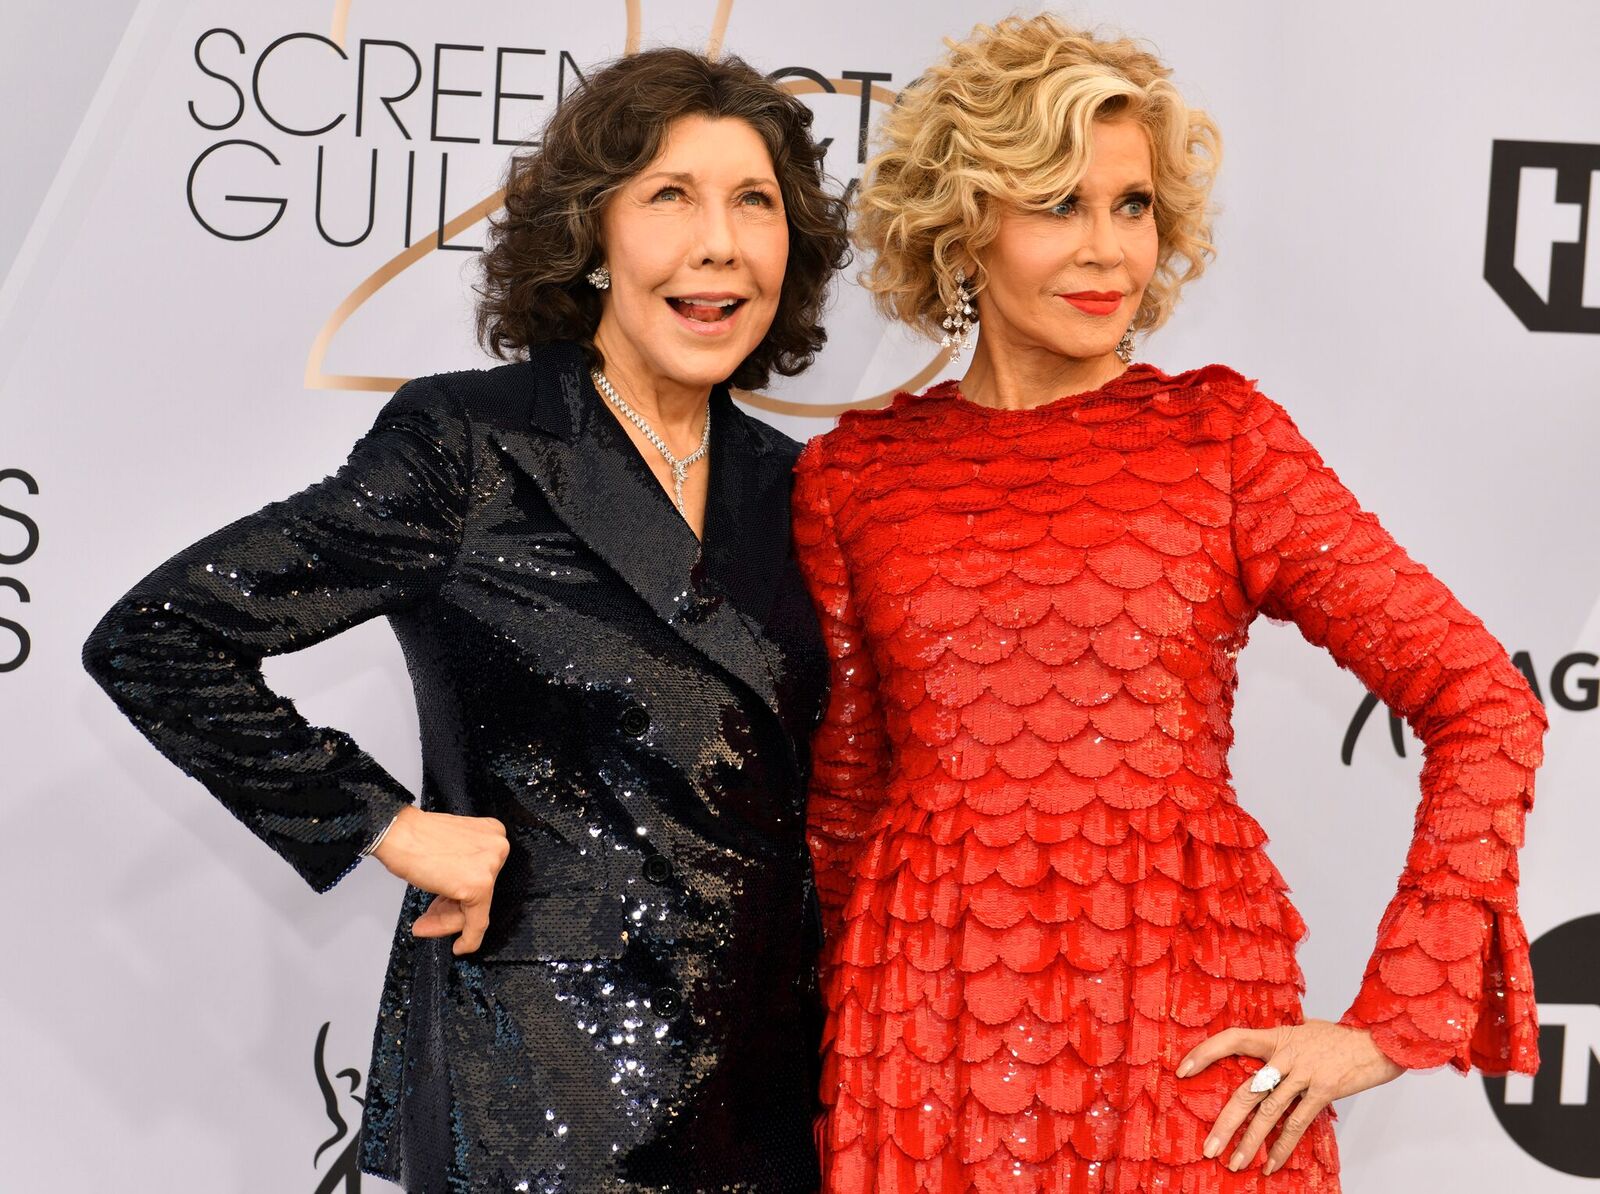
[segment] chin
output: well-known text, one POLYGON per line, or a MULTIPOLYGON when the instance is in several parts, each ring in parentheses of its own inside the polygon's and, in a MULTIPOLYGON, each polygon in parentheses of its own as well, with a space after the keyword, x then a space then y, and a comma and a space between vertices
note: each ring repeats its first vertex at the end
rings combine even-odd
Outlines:
POLYGON ((747 357, 753 348, 705 350, 697 351, 691 346, 673 354, 667 362, 674 380, 681 384, 708 387, 725 381, 747 357))
POLYGON ((1114 354, 1116 340, 1104 344, 1075 341, 1067 343, 1058 343, 1053 347, 1057 354, 1066 359, 1084 361, 1098 360, 1114 354))
POLYGON ((1039 327, 1030 338, 1035 345, 1067 360, 1086 361, 1101 358, 1113 352, 1120 336, 1120 330, 1116 338, 1107 338, 1104 333, 1084 335, 1084 329, 1074 328, 1063 328, 1059 325, 1039 327))

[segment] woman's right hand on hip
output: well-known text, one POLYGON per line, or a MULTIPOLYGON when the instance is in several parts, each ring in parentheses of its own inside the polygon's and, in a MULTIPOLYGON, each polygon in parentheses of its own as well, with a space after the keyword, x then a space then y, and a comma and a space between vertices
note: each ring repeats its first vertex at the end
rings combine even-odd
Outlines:
POLYGON ((373 854, 388 870, 411 885, 436 896, 413 926, 413 934, 424 939, 459 935, 452 948, 457 957, 478 950, 486 931, 495 881, 508 856, 509 844, 503 823, 492 817, 470 817, 423 811, 411 806, 403 808, 373 854))

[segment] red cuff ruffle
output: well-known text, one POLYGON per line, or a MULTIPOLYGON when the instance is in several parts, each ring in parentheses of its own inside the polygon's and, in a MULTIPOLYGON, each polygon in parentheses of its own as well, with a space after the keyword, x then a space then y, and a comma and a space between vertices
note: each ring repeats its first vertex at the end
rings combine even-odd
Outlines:
POLYGON ((1369 1030, 1378 1048, 1391 1060, 1411 1070, 1449 1064, 1464 1072, 1475 1067, 1486 1075, 1533 1074, 1538 1068, 1538 1028, 1527 937, 1515 906, 1501 907, 1462 897, 1430 895, 1412 888, 1401 888, 1389 906, 1379 928, 1378 943, 1357 998, 1340 1023, 1369 1030))

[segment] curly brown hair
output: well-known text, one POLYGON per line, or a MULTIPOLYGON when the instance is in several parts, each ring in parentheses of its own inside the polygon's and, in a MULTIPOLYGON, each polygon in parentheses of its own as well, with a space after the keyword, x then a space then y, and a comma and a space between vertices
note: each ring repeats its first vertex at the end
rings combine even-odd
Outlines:
POLYGON ((750 390, 765 386, 773 371, 789 377, 808 368, 827 336, 819 321, 831 279, 849 259, 846 204, 824 190, 823 153, 811 136, 812 111, 735 55, 713 60, 681 48, 659 48, 621 58, 593 74, 552 116, 537 148, 513 155, 507 171, 504 212, 493 218, 484 254, 476 322, 479 341, 499 359, 524 359, 533 346, 561 339, 580 342, 595 367, 603 363, 592 341, 602 313, 602 295, 584 279, 600 262, 600 215, 609 197, 656 158, 672 122, 689 115, 745 120, 762 139, 772 159, 790 232, 786 273, 773 323, 766 336, 728 379, 733 387, 750 390))

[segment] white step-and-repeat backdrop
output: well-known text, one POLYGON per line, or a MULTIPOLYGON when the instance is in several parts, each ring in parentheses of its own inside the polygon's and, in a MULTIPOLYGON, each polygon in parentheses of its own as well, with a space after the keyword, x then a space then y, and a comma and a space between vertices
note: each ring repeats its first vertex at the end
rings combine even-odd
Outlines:
MULTIPOLYGON (((321 898, 134 734, 78 668, 78 646, 97 617, 133 580, 180 545, 335 468, 399 378, 484 363, 469 333, 475 251, 506 155, 596 63, 640 45, 722 46, 787 79, 814 106, 840 187, 856 179, 875 117, 941 48, 941 39, 1006 11, 967 0, 594 0, 437 4, 414 0, 135 0, 51 9, 24 1, 1 53, 7 220, 0 320, 0 841, 8 941, 0 1004, 0 1190, 326 1193, 389 1188, 355 1173, 352 1146, 379 983, 400 886, 372 862, 321 898)), ((1143 354, 1171 371, 1220 360, 1262 380, 1369 506, 1496 630, 1549 706, 1553 727, 1523 865, 1543 1019, 1544 1071, 1533 1081, 1416 1073, 1340 1108, 1349 1191, 1600 1192, 1600 542, 1594 514, 1600 430, 1600 7, 1590 0, 1520 4, 1087 0, 1064 14, 1150 39, 1225 133, 1217 262, 1143 354)), ((1310 1013, 1336 1017, 1351 997, 1408 842, 1420 752, 1353 680, 1287 629, 1262 625, 1243 663, 1235 768, 1243 802, 1264 822, 1314 933, 1304 951, 1310 1013)), ((381 622, 268 667, 311 718, 347 728, 403 779, 419 776, 415 717, 399 652, 381 622)), ((832 311, 829 348, 811 374, 750 401, 792 435, 818 434, 841 409, 929 375, 935 350, 881 324, 851 281, 832 311)))

